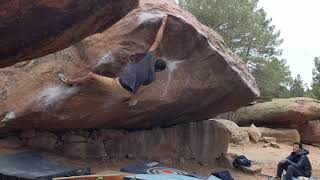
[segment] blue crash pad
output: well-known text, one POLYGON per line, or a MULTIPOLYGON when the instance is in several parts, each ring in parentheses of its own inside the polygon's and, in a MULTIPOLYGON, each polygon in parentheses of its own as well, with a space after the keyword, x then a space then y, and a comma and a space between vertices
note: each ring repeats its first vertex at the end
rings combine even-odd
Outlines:
MULTIPOLYGON (((180 175, 162 174, 136 174, 138 175, 134 175, 125 177, 125 180, 199 180, 199 178, 186 176, 184 175, 180 175)), ((222 179, 212 176, 210 176, 208 180, 220 180, 222 179)))

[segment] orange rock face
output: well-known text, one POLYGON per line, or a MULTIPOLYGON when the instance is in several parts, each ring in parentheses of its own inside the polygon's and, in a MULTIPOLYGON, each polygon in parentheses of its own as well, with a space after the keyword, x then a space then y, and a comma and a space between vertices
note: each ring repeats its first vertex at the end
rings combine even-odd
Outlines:
POLYGON ((138 0, 97 0, 93 1, 83 0, 6 0, 0 2, 0 67, 5 67, 20 61, 30 60, 36 58, 64 49, 76 42, 81 40, 88 36, 97 32, 101 32, 115 23, 123 17, 130 11, 138 5, 138 0))
POLYGON ((218 118, 222 118, 231 120, 241 126, 245 126, 249 125, 254 124, 258 126, 262 126, 278 128, 291 128, 298 129, 308 121, 317 120, 320 118, 320 101, 315 99, 302 97, 295 97, 297 98, 283 99, 275 99, 269 102, 258 103, 256 104, 241 108, 235 111, 226 113, 218 116, 218 118))
POLYGON ((139 7, 135 9, 117 23, 107 30, 89 37, 67 49, 27 63, 19 64, 13 67, 0 70, 2 92, 0 110, 1 117, 6 116, 9 120, 3 131, 34 128, 45 129, 94 128, 122 128, 129 129, 146 128, 158 126, 168 126, 181 123, 208 119, 218 114, 238 108, 254 100, 259 94, 255 81, 239 58, 226 47, 221 37, 212 30, 201 24, 189 13, 179 8, 173 1, 165 0, 160 1, 142 0, 139 7), (85 75, 91 71, 111 77, 117 77, 126 67, 130 55, 146 52, 153 42, 164 15, 169 15, 162 41, 156 51, 158 57, 164 59, 168 65, 167 69, 156 74, 156 80, 130 99, 137 101, 135 105, 130 104, 131 100, 123 98, 115 92, 100 89, 95 86, 67 87, 61 84, 57 79, 58 74, 62 73, 73 78, 85 75))

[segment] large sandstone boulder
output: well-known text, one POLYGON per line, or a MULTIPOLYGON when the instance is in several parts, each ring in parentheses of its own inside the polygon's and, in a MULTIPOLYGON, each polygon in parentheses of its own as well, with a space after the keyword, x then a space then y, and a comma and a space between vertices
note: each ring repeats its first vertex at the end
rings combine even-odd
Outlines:
POLYGON ((264 126, 280 128, 296 128, 302 125, 307 121, 320 119, 320 101, 314 99, 308 98, 300 98, 282 99, 275 99, 270 102, 259 103, 249 106, 241 108, 235 111, 226 113, 218 116, 217 118, 222 118, 231 120, 235 122, 240 126, 247 126, 253 123, 258 126, 264 126))
POLYGON ((5 118, 9 121, 3 131, 33 128, 54 130, 72 128, 124 128, 128 129, 147 128, 157 126, 168 126, 185 122, 202 120, 243 106, 254 100, 259 94, 255 81, 240 59, 227 48, 221 38, 212 30, 199 23, 191 14, 181 9, 173 1, 167 0, 156 1, 150 0, 142 0, 140 6, 131 12, 124 18, 107 30, 87 38, 80 43, 67 49, 27 63, 18 64, 13 67, 0 70, 1 99, 0 104, 0 117, 5 118), (155 39, 156 34, 160 26, 162 17, 166 14, 169 16, 161 43, 156 52, 161 59, 167 60, 168 68, 164 71, 156 74, 156 80, 142 91, 131 98, 137 101, 136 105, 130 106, 132 101, 123 98, 114 92, 94 86, 78 87, 68 87, 61 84, 57 79, 58 73, 63 73, 67 76, 74 78, 85 75, 92 71, 115 78, 127 65, 129 56, 139 53, 146 52, 155 39))
POLYGON ((231 135, 231 139, 230 142, 236 144, 245 144, 250 143, 249 135, 248 134, 245 130, 241 128, 236 124, 233 121, 221 119, 211 119, 218 122, 224 125, 229 131, 231 135))
POLYGON ((295 129, 273 129, 261 127, 259 129, 261 133, 262 137, 272 137, 276 138, 276 141, 279 142, 287 142, 289 143, 300 142, 300 136, 299 132, 295 129))
POLYGON ((123 17, 130 11, 138 5, 138 0, 96 0, 92 1, 88 0, 38 0, 5 0, 0 2, 0 60, 0 67, 5 67, 20 61, 29 60, 43 56, 63 49, 97 32, 101 32, 115 23, 123 17))
POLYGON ((320 143, 320 121, 318 120, 316 121, 310 121, 299 128, 299 131, 301 136, 301 140, 302 142, 307 144, 320 143))
MULTIPOLYGON (((174 160, 179 160, 180 158, 189 159, 195 159, 201 162, 212 162, 222 154, 227 152, 228 146, 230 139, 230 135, 227 129, 221 124, 215 121, 209 121, 195 122, 183 124, 167 128, 159 128, 134 132, 130 132, 113 130, 99 130, 89 136, 85 136, 84 133, 67 133, 62 135, 61 142, 55 144, 61 144, 52 151, 60 151, 63 155, 81 158, 104 158, 119 159, 127 157, 134 158, 144 158, 156 160, 160 160, 166 158, 174 160)), ((34 148, 39 148, 39 145, 27 143, 28 145, 34 148)), ((30 141, 36 141, 37 137, 27 140, 30 141)))
POLYGON ((190 159, 195 158, 201 161, 213 161, 223 153, 227 152, 229 141, 230 143, 230 135, 227 129, 222 125, 214 121, 210 121, 197 122, 179 125, 169 128, 152 130, 132 133, 107 142, 110 146, 110 156, 123 156, 127 154, 132 154, 137 157, 147 156, 163 158, 164 157, 169 157, 173 158, 182 157, 186 159, 190 159))

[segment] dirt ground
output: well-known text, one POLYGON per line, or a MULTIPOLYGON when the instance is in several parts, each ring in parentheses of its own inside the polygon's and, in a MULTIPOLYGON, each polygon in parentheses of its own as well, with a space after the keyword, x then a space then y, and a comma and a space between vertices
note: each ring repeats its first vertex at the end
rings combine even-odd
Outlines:
MULTIPOLYGON (((263 168, 262 174, 274 176, 276 170, 276 166, 279 161, 287 156, 292 150, 292 146, 287 144, 280 144, 280 149, 276 149, 271 147, 263 148, 262 142, 257 144, 237 145, 230 144, 229 148, 229 152, 244 155, 255 163, 263 168)), ((136 160, 111 161, 93 160, 83 160, 66 158, 55 154, 43 152, 38 152, 47 158, 66 165, 73 165, 91 167, 92 172, 95 173, 102 174, 110 170, 119 171, 123 167, 140 161, 136 160)), ((195 161, 186 161, 183 163, 173 163, 168 166, 177 168, 184 171, 196 173, 200 175, 206 176, 210 175, 213 171, 227 170, 212 164, 200 164, 195 161)), ((310 152, 309 159, 311 160, 314 171, 314 177, 320 177, 320 149, 312 146, 304 145, 310 152)), ((226 169, 231 173, 235 180, 260 180, 267 179, 267 177, 262 175, 252 175, 243 173, 233 169, 226 169)), ((1 155, 13 153, 18 151, 0 148, 0 153, 1 155)), ((22 152, 29 149, 23 149, 22 152)))
MULTIPOLYGON (((276 173, 276 168, 279 161, 286 158, 292 151, 292 145, 290 144, 280 144, 280 149, 269 147, 264 148, 262 143, 257 143, 259 144, 240 145, 236 145, 230 144, 228 152, 233 153, 244 155, 249 159, 253 161, 256 164, 262 167, 262 174, 264 174, 274 176, 276 173)), ((310 153, 308 157, 311 162, 313 169, 313 176, 316 177, 320 177, 320 148, 308 145, 304 145, 304 147, 310 151, 310 153)))

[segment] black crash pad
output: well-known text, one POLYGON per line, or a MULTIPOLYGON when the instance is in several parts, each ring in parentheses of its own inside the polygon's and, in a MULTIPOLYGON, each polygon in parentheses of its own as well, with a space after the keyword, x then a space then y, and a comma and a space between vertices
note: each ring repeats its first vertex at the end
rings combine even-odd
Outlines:
POLYGON ((60 165, 55 162, 45 159, 41 156, 35 153, 31 152, 19 152, 21 153, 7 155, 3 156, 0 156, 0 174, 1 180, 18 180, 16 179, 23 180, 49 180, 55 177, 61 177, 81 175, 90 175, 90 168, 67 167, 60 165))

